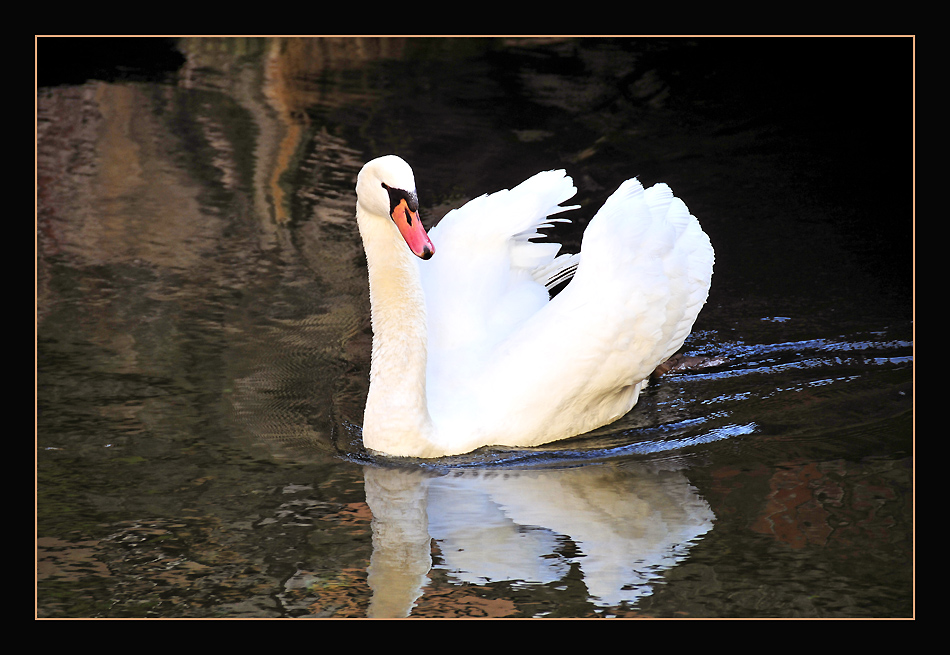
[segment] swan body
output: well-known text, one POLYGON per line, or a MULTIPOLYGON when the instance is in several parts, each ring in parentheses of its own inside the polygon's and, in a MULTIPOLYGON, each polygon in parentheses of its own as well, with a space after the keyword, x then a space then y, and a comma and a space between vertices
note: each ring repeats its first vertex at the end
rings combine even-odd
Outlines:
POLYGON ((404 160, 391 154, 368 162, 358 175, 356 215, 368 263, 373 336, 370 384, 364 417, 363 438, 365 448, 392 456, 435 457, 465 453, 487 445, 529 447, 577 435, 615 421, 633 408, 648 376, 681 347, 708 295, 715 252, 698 222, 664 183, 645 190, 636 179, 627 180, 611 195, 586 228, 579 254, 559 254, 560 244, 531 242, 556 214, 574 208, 561 205, 577 192, 565 171, 543 171, 510 190, 484 195, 449 213, 427 234, 420 220, 412 170, 404 160), (570 283, 551 299, 548 288, 569 277, 570 283))

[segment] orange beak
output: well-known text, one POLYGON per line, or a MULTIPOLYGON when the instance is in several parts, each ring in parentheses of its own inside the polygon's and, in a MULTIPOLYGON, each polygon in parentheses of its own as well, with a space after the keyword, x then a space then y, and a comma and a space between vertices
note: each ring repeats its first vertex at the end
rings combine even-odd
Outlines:
POLYGON ((405 199, 401 199, 393 209, 391 216, 401 234, 412 252, 419 257, 425 260, 429 259, 435 252, 435 248, 428 236, 420 219, 418 211, 412 211, 405 199))

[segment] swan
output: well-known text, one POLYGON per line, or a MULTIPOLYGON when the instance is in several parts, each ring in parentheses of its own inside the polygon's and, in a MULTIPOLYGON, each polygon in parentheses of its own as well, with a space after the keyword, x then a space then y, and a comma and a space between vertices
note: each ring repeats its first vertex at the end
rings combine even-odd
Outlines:
POLYGON ((577 206, 561 206, 577 192, 564 170, 542 171, 513 188, 483 195, 450 212, 427 233, 421 221, 413 170, 400 156, 386 155, 365 163, 356 180, 356 218, 367 261, 373 337, 369 385, 362 430, 364 448, 386 456, 428 458, 464 454, 485 446, 531 447, 584 433, 617 420, 633 407, 650 374, 681 347, 708 295, 715 255, 709 240, 683 202, 662 182, 646 190, 635 177, 624 181, 585 228, 579 254, 559 254, 561 244, 537 242, 538 230, 564 218, 550 218, 577 206), (567 286, 551 299, 548 289, 568 279, 567 286))

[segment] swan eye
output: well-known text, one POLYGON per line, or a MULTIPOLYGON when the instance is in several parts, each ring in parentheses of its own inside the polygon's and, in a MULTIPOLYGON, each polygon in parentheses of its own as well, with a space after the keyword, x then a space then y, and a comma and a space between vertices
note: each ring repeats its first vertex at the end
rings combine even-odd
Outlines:
POLYGON ((403 199, 405 202, 410 212, 418 211, 418 200, 415 191, 408 192, 402 189, 391 187, 384 182, 380 184, 388 193, 390 200, 390 215, 403 199))

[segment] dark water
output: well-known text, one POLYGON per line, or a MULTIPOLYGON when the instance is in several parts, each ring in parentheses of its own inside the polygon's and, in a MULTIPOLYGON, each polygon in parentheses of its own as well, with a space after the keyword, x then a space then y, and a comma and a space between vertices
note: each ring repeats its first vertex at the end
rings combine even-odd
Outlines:
MULTIPOLYGON (((191 40, 120 49, 85 41, 40 41, 37 116, 37 615, 41 617, 913 617, 913 368, 912 41, 907 39, 191 40), (565 167, 577 183, 580 227, 620 181, 635 174, 647 185, 666 180, 699 218, 718 252, 712 292, 686 348, 707 365, 663 377, 622 422, 589 435, 531 450, 490 450, 434 463, 374 461, 361 451, 358 428, 368 373, 369 332, 365 269, 353 216, 355 176, 364 161, 392 151, 413 164, 427 222, 466 199, 515 184, 538 170, 565 167), (95 62, 92 74, 71 66, 95 62)), ((567 228, 558 237, 576 246, 579 230, 567 228)))

